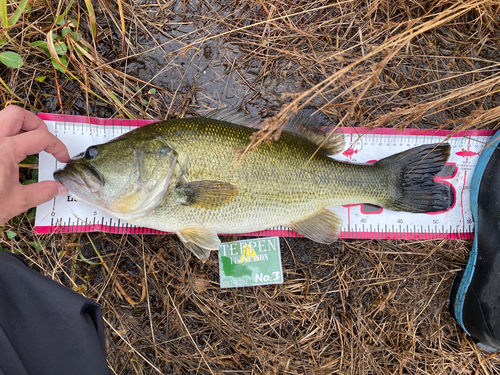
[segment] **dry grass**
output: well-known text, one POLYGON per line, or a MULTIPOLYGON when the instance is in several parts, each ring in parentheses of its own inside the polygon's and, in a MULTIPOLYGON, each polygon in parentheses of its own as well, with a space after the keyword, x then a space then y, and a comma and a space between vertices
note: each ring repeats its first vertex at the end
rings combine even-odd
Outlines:
POLYGON ((218 374, 329 374, 333 373, 366 374, 434 374, 467 373, 496 374, 500 369, 500 361, 473 346, 447 312, 447 299, 453 275, 466 260, 471 243, 464 241, 341 241, 331 246, 318 245, 303 239, 283 240, 283 266, 286 282, 282 285, 221 290, 218 284, 218 262, 214 256, 204 266, 182 249, 174 236, 123 236, 103 234, 59 235, 46 238, 47 247, 39 253, 25 242, 32 236, 28 229, 12 245, 27 255, 36 268, 58 281, 99 302, 103 308, 108 342, 108 361, 113 372, 121 374, 150 373, 185 374, 189 373, 218 374), (90 266, 79 255, 98 264, 90 266))
MULTIPOLYGON (((227 92, 236 86, 240 91, 233 93, 242 107, 269 117, 263 135, 269 136, 303 105, 314 104, 341 126, 445 128, 449 129, 494 128, 499 118, 499 1, 471 0, 461 2, 431 0, 261 1, 229 2, 148 0, 140 1, 94 2, 98 37, 91 33, 91 18, 84 2, 75 2, 69 12, 77 21, 87 53, 80 55, 71 47, 67 53, 68 73, 55 72, 45 52, 29 45, 35 40, 46 40, 54 19, 70 2, 35 0, 13 29, 3 48, 21 53, 26 63, 21 69, 0 68, 2 104, 13 101, 40 111, 111 117, 162 118, 202 112, 209 105, 228 102, 212 92, 210 84, 202 85, 204 71, 216 71, 214 81, 227 92), (152 57, 159 59, 156 72, 143 74, 152 57), (219 61, 209 56, 226 51, 219 61), (235 57, 228 52, 238 47, 235 57), (43 83, 34 80, 47 75, 43 83)), ((1 245, 25 253, 37 270, 99 302, 104 311, 110 369, 117 374, 161 373, 240 374, 495 374, 500 372, 500 361, 473 346, 447 312, 447 296, 455 272, 465 264, 472 243, 464 241, 343 241, 323 247, 306 240, 282 240, 284 285, 220 290, 218 283, 218 266, 214 257, 205 266, 190 257, 174 236, 54 235, 43 237, 43 251, 37 251, 28 242, 33 240, 32 223, 26 216, 5 226, 18 234, 1 245)), ((17 3, 9 3, 8 12, 13 12, 17 3)))

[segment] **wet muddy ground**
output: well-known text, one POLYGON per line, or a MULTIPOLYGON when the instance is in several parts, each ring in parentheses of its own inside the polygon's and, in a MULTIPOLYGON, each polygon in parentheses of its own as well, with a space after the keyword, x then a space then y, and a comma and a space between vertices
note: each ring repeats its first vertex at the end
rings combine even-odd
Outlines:
MULTIPOLYGON (((96 8, 97 20, 102 29, 97 44, 97 51, 110 66, 142 81, 134 83, 134 97, 121 97, 121 102, 138 101, 144 114, 152 111, 162 118, 183 115, 204 114, 207 110, 229 106, 239 107, 265 118, 275 114, 297 93, 304 92, 367 53, 382 41, 376 38, 376 29, 368 31, 367 36, 342 23, 328 23, 339 14, 334 10, 312 10, 304 16, 290 16, 290 23, 312 21, 312 27, 301 32, 287 30, 288 23, 266 22, 268 9, 260 3, 209 3, 202 1, 177 1, 158 6, 152 2, 137 2, 130 10, 136 19, 131 19, 125 51, 126 58, 121 58, 120 28, 108 19, 106 12, 96 8), (362 45, 362 40, 368 40, 367 46, 362 45), (152 95, 151 88, 159 89, 152 95), (269 24, 282 27, 273 29, 269 24)), ((470 35, 462 34, 452 27, 444 26, 420 34, 410 46, 396 56, 377 76, 379 82, 365 90, 358 112, 343 121, 345 125, 355 126, 366 125, 395 108, 435 101, 458 89, 498 74, 497 49, 494 39, 488 40, 480 48, 467 43, 470 35)), ((360 64, 349 76, 312 99, 310 104, 324 108, 334 121, 346 115, 354 93, 352 85, 369 73, 382 57, 378 56, 368 62, 360 64)), ((405 125, 413 127, 440 127, 469 115, 479 108, 483 110, 497 107, 500 99, 496 92, 464 100, 459 95, 442 109, 428 113, 424 121, 418 119, 405 125)), ((87 105, 84 94, 72 80, 62 82, 62 97, 72 104, 64 110, 74 114, 88 114, 99 117, 115 117, 118 112, 94 99, 87 105)), ((39 98, 48 112, 60 112, 54 90, 45 85, 40 91, 49 97, 39 98)))

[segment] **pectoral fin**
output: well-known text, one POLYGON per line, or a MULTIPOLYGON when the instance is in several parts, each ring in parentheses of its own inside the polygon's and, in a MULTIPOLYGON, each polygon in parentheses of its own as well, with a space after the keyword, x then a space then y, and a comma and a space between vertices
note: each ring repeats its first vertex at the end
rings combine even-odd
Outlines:
POLYGON ((188 249, 197 257, 202 260, 206 260, 209 256, 211 251, 219 249, 220 240, 216 232, 209 229, 197 228, 186 228, 176 232, 176 233, 181 240, 188 249))
POLYGON ((176 188, 175 193, 180 204, 186 205, 197 206, 201 208, 217 208, 222 207, 230 203, 238 193, 238 189, 232 184, 224 182, 207 180, 201 181, 193 181, 176 188))
POLYGON ((296 221, 286 225, 300 234, 318 243, 329 244, 337 240, 340 234, 342 225, 342 220, 338 214, 328 209, 322 209, 322 210, 298 221, 296 221))

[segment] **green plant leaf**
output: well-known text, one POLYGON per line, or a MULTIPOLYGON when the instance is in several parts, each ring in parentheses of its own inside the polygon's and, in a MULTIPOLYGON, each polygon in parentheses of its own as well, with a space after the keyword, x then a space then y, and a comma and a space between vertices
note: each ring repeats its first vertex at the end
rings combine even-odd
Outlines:
POLYGON ((7 6, 7 0, 0 0, 0 15, 2 23, 3 28, 4 28, 8 27, 8 23, 7 6))
MULTIPOLYGON (((50 58, 51 61, 53 66, 58 70, 63 73, 67 73, 66 72, 63 67, 61 67, 57 61, 54 58, 50 58)), ((68 66, 68 62, 66 58, 64 57, 60 57, 59 59, 64 66, 66 67, 68 66)))
POLYGON ((46 41, 38 40, 40 41, 36 41, 29 44, 31 45, 29 46, 38 47, 46 51, 48 51, 48 50, 47 42, 46 41))
POLYGON ((149 90, 149 94, 154 95, 156 93, 156 89, 154 88, 152 88, 149 90))
POLYGON ((29 155, 20 163, 25 164, 38 164, 38 156, 36 155, 29 155))
POLYGON ((36 155, 28 155, 22 162, 21 160, 21 164, 38 164, 38 156, 36 155))
POLYGON ((68 50, 68 49, 65 43, 60 42, 56 42, 58 43, 55 43, 55 49, 57 54, 61 56, 64 56, 68 50))
POLYGON ((97 37, 97 27, 95 14, 93 6, 91 0, 84 0, 88 11, 88 14, 91 26, 92 32, 94 39, 98 38, 97 37))
POLYGON ((82 35, 81 33, 77 33, 73 31, 69 28, 66 28, 62 30, 62 37, 67 37, 65 36, 70 35, 71 38, 76 41, 80 41, 82 39, 82 35))
POLYGON ((10 26, 15 25, 19 19, 25 9, 28 4, 28 0, 21 0, 16 10, 8 22, 10 26))
POLYGON ((31 179, 27 180, 22 183, 22 185, 27 185, 35 183, 39 182, 38 181, 38 171, 37 169, 33 169, 32 171, 31 169, 31 179))
POLYGON ((86 46, 82 46, 77 44, 75 44, 76 49, 79 54, 84 55, 84 52, 81 51, 83 51, 88 52, 88 48, 86 46))
POLYGON ((17 236, 17 233, 13 231, 7 230, 6 229, 5 233, 8 239, 11 239, 17 236))
POLYGON ((83 254, 80 253, 79 256, 84 262, 90 265, 98 265, 102 263, 99 263, 93 262, 84 257, 83 254))
POLYGON ((65 22, 64 18, 65 18, 70 9, 74 2, 74 0, 71 0, 70 2, 63 13, 56 18, 54 18, 54 22, 59 25, 63 25, 65 22))
POLYGON ((29 243, 32 247, 38 251, 39 251, 43 250, 44 244, 45 246, 45 241, 41 240, 43 241, 29 241, 29 243))
POLYGON ((0 62, 1 62, 5 65, 11 68, 19 68, 23 66, 24 62, 21 56, 18 54, 14 52, 10 51, 6 51, 1 53, 0 54, 0 62))
POLYGON ((38 76, 40 77, 36 77, 35 80, 41 83, 48 77, 46 76, 38 76))

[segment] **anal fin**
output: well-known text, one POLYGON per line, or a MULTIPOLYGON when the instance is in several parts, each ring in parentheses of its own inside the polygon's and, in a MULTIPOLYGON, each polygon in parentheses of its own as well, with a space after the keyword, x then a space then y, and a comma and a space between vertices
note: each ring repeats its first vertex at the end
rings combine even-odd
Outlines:
POLYGON ((342 218, 336 213, 327 209, 322 209, 322 210, 306 217, 298 221, 296 221, 286 225, 305 237, 319 243, 329 244, 337 240, 340 234, 342 225, 342 218))
POLYGON ((198 258, 205 261, 210 256, 210 252, 214 250, 218 250, 221 242, 216 232, 212 230, 208 229, 200 228, 186 228, 176 232, 176 233, 180 239, 189 250, 198 258))

